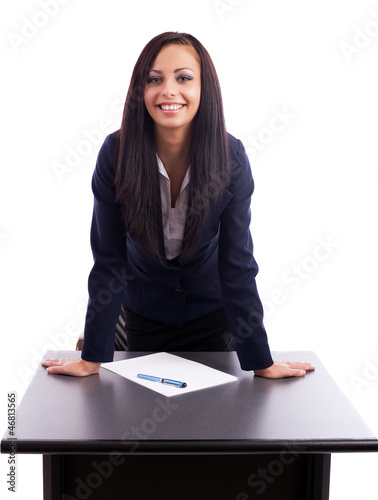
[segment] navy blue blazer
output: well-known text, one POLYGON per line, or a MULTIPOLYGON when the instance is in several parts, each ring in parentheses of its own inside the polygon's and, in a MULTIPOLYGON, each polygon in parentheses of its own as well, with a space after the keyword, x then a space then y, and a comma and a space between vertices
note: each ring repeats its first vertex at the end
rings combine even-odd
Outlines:
MULTIPOLYGON (((229 134, 232 165, 231 179, 220 200, 213 208, 201 232, 192 256, 179 264, 173 264, 166 260, 160 261, 142 249, 136 238, 132 234, 125 235, 121 224, 120 209, 115 203, 114 181, 116 168, 114 155, 118 131, 107 136, 99 152, 92 182, 94 197, 94 206, 91 230, 91 242, 94 264, 88 279, 89 299, 85 325, 82 358, 89 361, 106 362, 113 361, 115 328, 122 304, 136 313, 154 320, 177 326, 225 306, 237 353, 242 369, 247 370, 266 368, 273 363, 263 323, 263 310, 256 286, 255 277, 259 269, 253 256, 253 246, 250 230, 250 205, 254 185, 248 158, 241 142, 229 134)), ((204 191, 203 196, 211 196, 211 189, 204 191)))

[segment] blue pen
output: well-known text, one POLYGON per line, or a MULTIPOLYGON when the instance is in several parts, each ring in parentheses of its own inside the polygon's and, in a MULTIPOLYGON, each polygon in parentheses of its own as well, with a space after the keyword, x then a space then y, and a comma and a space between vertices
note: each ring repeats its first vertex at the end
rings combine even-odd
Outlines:
POLYGON ((142 374, 137 374, 137 377, 142 379, 151 381, 158 382, 176 387, 180 388, 184 388, 188 385, 184 382, 179 381, 166 378, 163 378, 150 375, 142 374))

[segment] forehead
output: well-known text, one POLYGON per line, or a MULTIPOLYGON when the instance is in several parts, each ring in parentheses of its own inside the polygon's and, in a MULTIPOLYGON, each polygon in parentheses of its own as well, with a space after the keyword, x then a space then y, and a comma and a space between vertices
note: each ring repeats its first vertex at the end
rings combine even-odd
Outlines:
POLYGON ((168 71, 172 70, 173 71, 178 68, 189 68, 195 71, 200 71, 200 65, 199 56, 193 46, 189 45, 181 45, 171 44, 164 47, 158 54, 152 66, 151 70, 168 71))

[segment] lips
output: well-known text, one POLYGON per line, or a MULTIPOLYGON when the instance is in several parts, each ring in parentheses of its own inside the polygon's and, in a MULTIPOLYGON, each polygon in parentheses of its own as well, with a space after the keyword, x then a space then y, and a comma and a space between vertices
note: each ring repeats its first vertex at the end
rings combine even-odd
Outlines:
POLYGON ((157 105, 161 110, 166 111, 177 111, 181 109, 185 106, 185 104, 177 103, 167 104, 169 103, 162 103, 157 105))

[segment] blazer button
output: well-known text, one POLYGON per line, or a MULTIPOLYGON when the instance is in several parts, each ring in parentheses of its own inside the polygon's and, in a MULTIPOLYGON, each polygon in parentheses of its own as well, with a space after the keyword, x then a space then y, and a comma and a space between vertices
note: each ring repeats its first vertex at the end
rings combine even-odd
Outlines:
POLYGON ((175 292, 180 295, 184 294, 183 293, 183 291, 181 289, 177 288, 175 288, 175 292))

